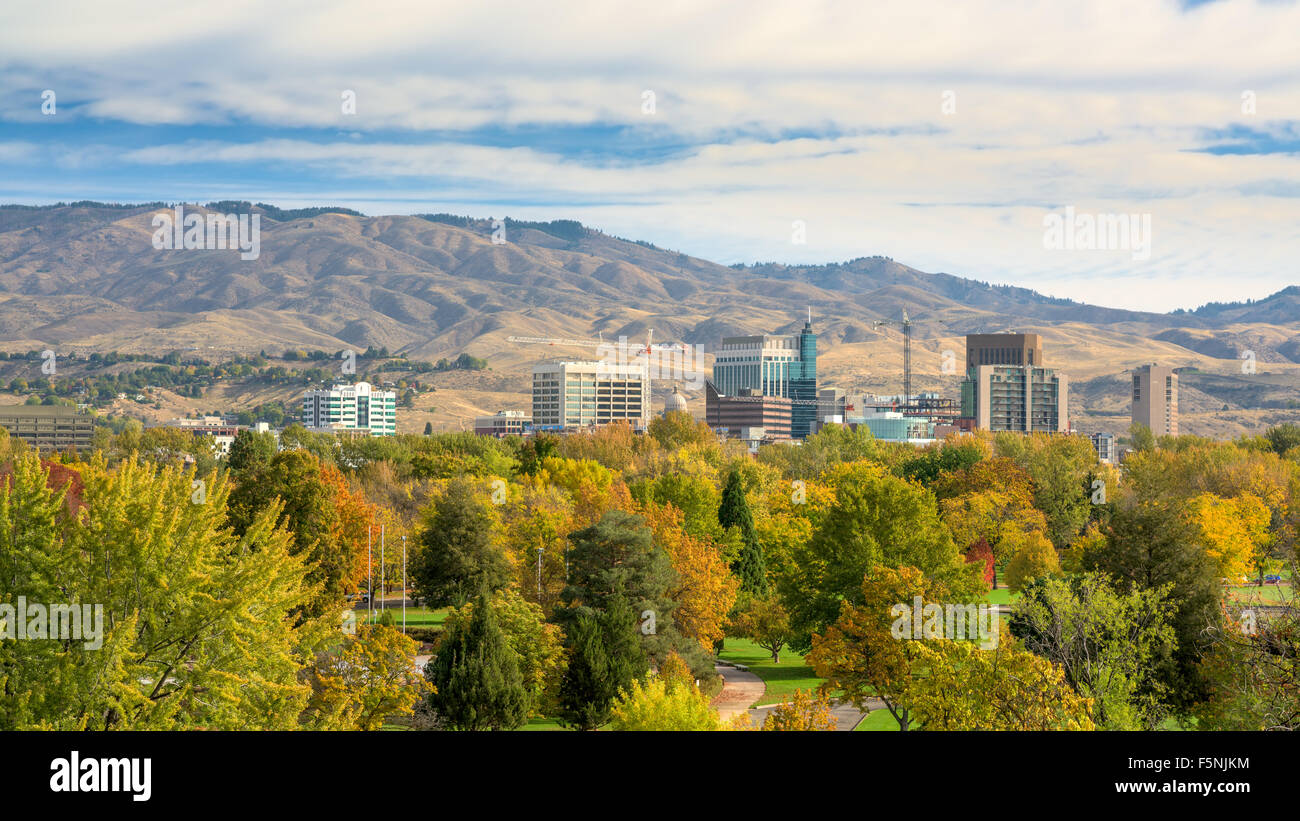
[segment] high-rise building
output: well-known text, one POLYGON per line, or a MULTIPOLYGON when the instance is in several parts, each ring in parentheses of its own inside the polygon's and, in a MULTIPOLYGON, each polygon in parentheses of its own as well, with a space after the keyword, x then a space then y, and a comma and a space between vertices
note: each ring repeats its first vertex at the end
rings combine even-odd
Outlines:
POLYGON ((962 384, 962 416, 974 419, 974 428, 992 431, 1041 432, 1068 432, 1068 378, 1050 369, 1025 365, 980 365, 968 372, 968 377, 962 384))
POLYGON ((1037 334, 1009 334, 970 334, 966 336, 967 362, 966 368, 968 373, 974 368, 983 365, 1022 365, 1041 368, 1045 365, 1042 348, 1041 337, 1037 334))
POLYGON ((313 390, 305 393, 303 399, 302 424, 310 430, 348 434, 366 434, 376 436, 396 435, 396 392, 374 389, 368 382, 360 382, 352 385, 338 384, 327 390, 313 390))
POLYGON ((1133 372, 1132 383, 1133 390, 1132 423, 1145 425, 1157 436, 1178 436, 1178 376, 1172 367, 1151 364, 1140 367, 1133 372))
POLYGON ((799 401, 792 403, 792 436, 801 439, 815 432, 818 414, 817 393, 817 339, 808 320, 798 335, 761 335, 724 338, 715 356, 713 368, 713 382, 719 394, 725 396, 738 396, 745 390, 755 391, 757 395, 781 397, 799 401))
POLYGON ((647 424, 651 410, 651 384, 645 359, 624 363, 612 363, 601 361, 574 361, 546 363, 533 367, 532 419, 535 427, 554 429, 608 424, 617 421, 626 421, 640 429, 647 424))
POLYGON ((966 336, 967 358, 966 377, 961 386, 961 415, 974 428, 995 431, 1040 432, 1068 432, 1068 377, 1045 367, 1041 339, 1038 334, 972 334, 966 336))

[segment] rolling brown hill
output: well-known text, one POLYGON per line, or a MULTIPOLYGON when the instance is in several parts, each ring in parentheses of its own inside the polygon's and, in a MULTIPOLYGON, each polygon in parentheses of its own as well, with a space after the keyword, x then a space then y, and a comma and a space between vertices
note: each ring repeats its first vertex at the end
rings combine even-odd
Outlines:
POLYGON ((963 333, 1011 330, 1043 333, 1048 364, 1068 372, 1074 385, 1071 415, 1078 428, 1122 431, 1127 425, 1126 369, 1154 360, 1184 368, 1184 428, 1189 432, 1230 436, 1300 414, 1300 290, 1291 287, 1265 300, 1174 314, 1132 312, 1054 299, 1029 290, 919 271, 882 256, 834 264, 730 267, 572 224, 507 222, 505 244, 494 244, 491 222, 464 218, 284 212, 262 208, 260 258, 244 262, 235 250, 154 250, 151 217, 169 207, 80 204, 55 207, 0 206, 0 350, 200 352, 207 358, 264 350, 386 347, 427 361, 464 352, 489 359, 494 373, 490 391, 448 376, 438 405, 457 409, 436 425, 453 429, 477 412, 491 412, 517 391, 516 407, 525 407, 530 364, 544 357, 590 355, 590 349, 523 346, 507 342, 507 336, 642 338, 653 327, 655 340, 701 344, 710 352, 724 334, 796 331, 810 307, 822 343, 821 378, 829 386, 894 394, 900 389, 901 347, 897 328, 872 329, 873 319, 897 319, 905 308, 915 321, 914 380, 917 388, 955 394, 957 379, 940 371, 944 350, 961 357, 963 333), (1242 374, 1238 357, 1243 350, 1254 351, 1258 373, 1242 374))

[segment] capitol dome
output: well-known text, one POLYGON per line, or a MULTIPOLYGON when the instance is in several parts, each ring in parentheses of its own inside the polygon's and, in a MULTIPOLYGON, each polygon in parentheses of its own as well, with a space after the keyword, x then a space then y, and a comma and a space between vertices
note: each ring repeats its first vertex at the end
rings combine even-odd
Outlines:
POLYGON ((688 412, 687 400, 681 395, 677 387, 674 386, 671 394, 667 398, 665 402, 664 414, 674 411, 688 412))

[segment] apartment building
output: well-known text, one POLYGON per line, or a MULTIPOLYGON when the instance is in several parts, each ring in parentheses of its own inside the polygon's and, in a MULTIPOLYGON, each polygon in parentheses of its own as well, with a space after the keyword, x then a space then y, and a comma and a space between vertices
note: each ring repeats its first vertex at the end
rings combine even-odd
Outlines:
POLYGON ((310 430, 351 435, 391 436, 396 434, 396 392, 376 389, 366 381, 350 385, 338 384, 327 390, 313 390, 305 393, 302 406, 302 424, 310 430))
POLYGON ((1178 436, 1178 376, 1172 367, 1151 364, 1140 367, 1133 372, 1132 383, 1133 394, 1132 411, 1132 423, 1146 425, 1156 436, 1178 436))
POLYGON ((9 431, 10 435, 40 450, 63 450, 70 447, 87 450, 91 445, 94 431, 93 416, 79 411, 75 407, 54 405, 11 405, 0 407, 0 426, 9 431))

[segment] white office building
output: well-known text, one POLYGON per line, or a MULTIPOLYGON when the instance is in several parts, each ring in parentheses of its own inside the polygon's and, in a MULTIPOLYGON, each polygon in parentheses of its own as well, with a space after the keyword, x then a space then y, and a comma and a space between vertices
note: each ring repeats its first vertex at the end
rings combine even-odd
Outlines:
POLYGON ((313 431, 391 436, 396 434, 396 392, 374 389, 367 381, 350 385, 338 384, 327 390, 308 391, 303 397, 302 416, 303 425, 313 431))
POLYGON ((627 421, 635 428, 642 428, 648 423, 651 407, 651 383, 646 362, 642 360, 619 364, 597 361, 571 361, 540 364, 533 369, 532 423, 536 429, 574 428, 608 424, 617 421, 627 421))

